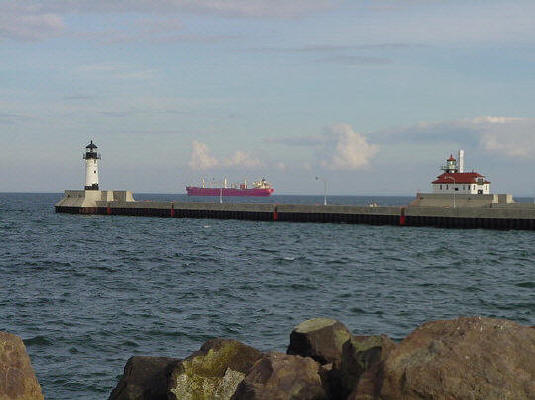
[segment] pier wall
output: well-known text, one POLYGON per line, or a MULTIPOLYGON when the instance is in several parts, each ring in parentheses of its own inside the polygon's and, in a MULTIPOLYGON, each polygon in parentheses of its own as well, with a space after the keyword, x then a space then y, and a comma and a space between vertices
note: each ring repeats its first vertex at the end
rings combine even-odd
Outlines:
POLYGON ((56 205, 56 212, 80 214, 119 215, 172 218, 206 218, 248 220, 257 221, 336 223, 408 226, 432 226, 444 228, 524 229, 535 230, 535 207, 487 208, 450 208, 416 207, 360 207, 356 206, 275 204, 219 203, 197 203, 142 201, 142 202, 99 201, 89 207, 83 207, 56 205))
POLYGON ((419 207, 415 206, 401 207, 373 207, 342 205, 308 205, 252 203, 214 203, 139 201, 134 201, 131 192, 111 192, 89 191, 74 191, 66 191, 66 197, 56 204, 56 212, 63 213, 136 216, 176 218, 203 218, 290 222, 336 223, 408 226, 431 226, 449 228, 521 229, 526 230, 535 230, 535 204, 524 203, 497 204, 487 207, 419 207))

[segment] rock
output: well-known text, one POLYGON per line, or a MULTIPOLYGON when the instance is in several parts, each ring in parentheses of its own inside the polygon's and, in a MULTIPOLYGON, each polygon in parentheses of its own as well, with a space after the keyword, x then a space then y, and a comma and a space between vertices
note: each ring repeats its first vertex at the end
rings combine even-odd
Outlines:
POLYGON ((347 328, 340 322, 335 320, 323 318, 316 318, 305 321, 295 327, 291 333, 290 338, 290 344, 287 350, 287 354, 292 355, 299 355, 305 357, 310 357, 322 364, 327 364, 341 359, 343 344, 351 338, 351 334, 347 328))
POLYGON ((426 323, 413 332, 391 351, 375 374, 373 387, 359 384, 349 399, 354 400, 380 399, 385 400, 447 399, 464 400, 520 400, 535 399, 535 330, 506 320, 473 317, 426 323))
POLYGON ((180 361, 179 359, 163 357, 156 357, 134 356, 129 359, 124 368, 124 374, 115 388, 110 395, 109 400, 167 400, 168 379, 171 371, 180 361))
POLYGON ((393 349, 397 345, 388 336, 384 335, 378 336, 354 336, 344 344, 342 356, 341 360, 335 364, 333 369, 329 375, 329 384, 331 397, 336 398, 345 399, 354 389, 367 371, 371 370, 385 358, 393 349))
POLYGON ((176 366, 171 375, 169 383, 169 398, 179 400, 229 400, 240 383, 245 377, 254 364, 263 355, 258 350, 234 340, 220 339, 214 339, 205 343, 198 352, 194 353, 176 366))
POLYGON ((327 399, 327 395, 322 385, 320 374, 320 364, 310 358, 280 353, 268 353, 255 364, 245 379, 239 386, 231 400, 320 400, 327 399))
POLYGON ((43 395, 40 386, 36 377, 24 344, 20 337, 6 332, 0 331, 0 400, 43 400, 43 395))

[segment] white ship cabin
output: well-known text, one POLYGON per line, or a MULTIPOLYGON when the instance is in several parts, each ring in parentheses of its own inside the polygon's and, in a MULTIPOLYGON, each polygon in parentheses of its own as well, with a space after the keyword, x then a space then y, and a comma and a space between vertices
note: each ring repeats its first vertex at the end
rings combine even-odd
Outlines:
POLYGON ((459 153, 459 164, 452 154, 445 165, 441 169, 445 172, 432 182, 433 189, 433 193, 437 193, 476 194, 490 194, 490 183, 486 178, 486 177, 476 172, 464 172, 464 155, 462 149, 459 153))

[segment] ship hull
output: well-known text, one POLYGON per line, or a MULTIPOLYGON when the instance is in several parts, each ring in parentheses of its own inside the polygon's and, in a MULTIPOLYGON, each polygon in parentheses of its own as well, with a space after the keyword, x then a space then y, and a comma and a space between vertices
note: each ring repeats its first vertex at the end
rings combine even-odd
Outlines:
POLYGON ((227 197, 231 196, 236 197, 265 197, 269 196, 273 193, 274 189, 272 188, 250 188, 246 189, 232 188, 211 188, 195 187, 187 186, 186 191, 189 196, 222 196, 227 197))

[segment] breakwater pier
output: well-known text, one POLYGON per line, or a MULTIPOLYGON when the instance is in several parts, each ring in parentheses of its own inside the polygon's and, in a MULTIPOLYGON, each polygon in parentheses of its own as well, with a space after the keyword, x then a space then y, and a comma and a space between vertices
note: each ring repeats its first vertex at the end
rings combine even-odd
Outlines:
MULTIPOLYGON (((255 203, 223 203, 159 201, 136 201, 130 191, 66 190, 64 198, 54 205, 56 212, 60 213, 178 218, 204 218, 249 220, 281 222, 339 223, 405 226, 431 226, 445 228, 470 228, 535 230, 535 205, 530 203, 515 203, 496 195, 489 195, 485 198, 478 196, 457 196, 457 207, 444 206, 437 198, 431 203, 425 203, 423 195, 418 194, 416 200, 407 206, 389 207, 374 206, 277 204, 255 203)), ((443 195, 440 201, 444 201, 443 195)))

